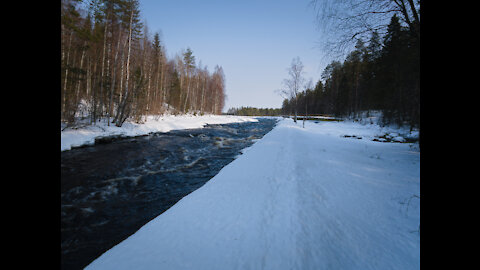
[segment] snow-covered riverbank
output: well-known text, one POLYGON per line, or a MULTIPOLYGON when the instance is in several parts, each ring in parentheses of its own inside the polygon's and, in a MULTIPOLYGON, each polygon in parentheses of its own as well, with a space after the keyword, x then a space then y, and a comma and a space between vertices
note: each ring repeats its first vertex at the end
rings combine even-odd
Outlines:
POLYGON ((387 134, 398 141, 405 137, 418 135, 418 133, 402 135, 402 130, 385 130, 376 125, 363 125, 352 122, 311 122, 294 124, 291 119, 284 119, 271 131, 203 186, 187 196, 161 215, 149 222, 134 234, 105 253, 89 265, 86 269, 420 269, 420 152, 417 144, 372 141, 387 134))
POLYGON ((184 129, 201 128, 207 124, 223 124, 241 122, 254 122, 258 121, 254 117, 240 116, 210 115, 199 116, 187 115, 167 115, 159 117, 148 116, 146 123, 138 124, 131 122, 125 122, 121 127, 117 127, 113 124, 109 126, 103 120, 94 125, 89 125, 76 129, 66 128, 62 127, 61 138, 61 151, 70 150, 72 146, 77 146, 94 143, 96 137, 102 137, 120 135, 126 137, 143 135, 155 132, 167 132, 173 130, 184 129))

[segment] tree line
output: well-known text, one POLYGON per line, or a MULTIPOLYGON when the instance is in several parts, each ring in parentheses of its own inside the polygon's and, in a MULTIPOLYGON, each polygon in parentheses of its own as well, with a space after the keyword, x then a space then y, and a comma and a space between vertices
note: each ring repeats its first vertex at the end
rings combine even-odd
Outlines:
POLYGON ((108 125, 113 124, 120 127, 128 118, 137 122, 145 121, 147 115, 160 115, 168 111, 178 114, 195 113, 221 114, 225 101, 225 77, 222 67, 217 65, 211 73, 206 66, 197 65, 192 51, 189 47, 171 59, 167 59, 165 47, 160 39, 160 35, 157 31, 152 38, 147 25, 141 19, 138 0, 61 0, 61 121, 72 125, 78 117, 87 117, 94 124, 101 119, 106 119, 108 125))
POLYGON ((291 95, 282 102, 282 114, 293 114, 296 110, 300 114, 328 114, 338 116, 356 116, 363 111, 379 110, 383 113, 383 120, 385 124, 393 123, 415 127, 419 127, 420 121, 420 67, 419 36, 416 31, 412 31, 408 26, 402 26, 399 18, 395 13, 391 18, 385 35, 381 38, 377 31, 373 31, 367 43, 359 38, 356 43, 355 49, 348 54, 343 62, 333 61, 327 65, 322 74, 321 78, 314 87, 309 87, 295 95, 291 95))
POLYGON ((278 116, 282 114, 282 109, 280 108, 264 108, 246 107, 242 107, 244 106, 237 108, 230 108, 227 112, 227 114, 232 115, 253 116, 278 116))

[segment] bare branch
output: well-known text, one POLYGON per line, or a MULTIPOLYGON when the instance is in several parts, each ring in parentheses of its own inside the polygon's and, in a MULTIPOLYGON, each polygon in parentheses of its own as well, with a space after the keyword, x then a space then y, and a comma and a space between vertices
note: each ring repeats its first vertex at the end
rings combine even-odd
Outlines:
POLYGON ((316 11, 317 26, 322 32, 323 37, 322 42, 324 48, 332 57, 336 54, 340 56, 345 56, 345 53, 352 49, 358 39, 367 39, 375 30, 386 29, 393 14, 398 14, 402 21, 411 29, 413 34, 419 35, 419 20, 417 11, 415 5, 412 0, 409 0, 407 5, 404 0, 313 0, 309 3, 316 11), (408 4, 410 4, 410 9, 407 8, 408 4))

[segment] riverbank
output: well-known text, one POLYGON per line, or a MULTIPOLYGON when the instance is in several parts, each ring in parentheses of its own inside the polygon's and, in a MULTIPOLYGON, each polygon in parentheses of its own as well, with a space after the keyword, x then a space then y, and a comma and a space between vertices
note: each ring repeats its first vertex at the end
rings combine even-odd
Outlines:
POLYGON ((128 138, 106 143, 97 143, 93 146, 61 152, 61 254, 62 269, 82 269, 103 253, 134 233, 141 227, 168 209, 181 199, 200 187, 214 176, 225 166, 242 154, 242 150, 250 146, 260 139, 274 127, 278 120, 258 117, 258 122, 251 122, 207 125, 203 128, 178 130, 128 138))
POLYGON ((419 269, 420 262, 420 151, 417 143, 405 143, 401 138, 416 135, 401 134, 401 130, 386 130, 374 124, 364 124, 348 121, 340 122, 306 121, 305 128, 289 119, 284 119, 272 130, 221 171, 203 186, 185 197, 168 210, 145 225, 134 234, 93 261, 86 269, 314 269, 419 269), (392 140, 378 141, 373 139, 390 134, 392 140))
POLYGON ((81 123, 74 128, 66 128, 63 124, 61 127, 61 151, 69 150, 74 147, 94 144, 96 138, 108 137, 115 136, 128 137, 145 135, 150 133, 159 132, 167 132, 173 130, 198 128, 202 128, 207 124, 223 124, 245 122, 257 122, 258 120, 253 117, 243 116, 219 115, 205 115, 201 116, 187 115, 166 115, 162 116, 148 116, 145 122, 140 124, 132 122, 125 122, 120 128, 112 124, 109 127, 105 121, 101 121, 94 125, 86 124, 81 126, 81 123))

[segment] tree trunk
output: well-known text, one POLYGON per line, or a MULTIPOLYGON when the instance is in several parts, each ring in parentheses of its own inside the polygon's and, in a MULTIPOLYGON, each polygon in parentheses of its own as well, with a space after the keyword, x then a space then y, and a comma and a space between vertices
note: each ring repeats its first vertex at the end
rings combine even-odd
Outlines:
POLYGON ((117 119, 116 126, 121 127, 126 118, 124 115, 128 97, 129 93, 129 71, 131 50, 132 32, 132 30, 133 10, 132 9, 131 15, 129 29, 128 50, 127 56, 126 75, 125 92, 125 96, 123 100, 123 104, 121 106, 120 119, 117 119))
MULTIPOLYGON (((162 95, 163 95, 162 98, 161 103, 162 109, 166 101, 166 90, 165 86, 166 74, 166 65, 164 62, 162 65, 161 82, 161 87, 160 87, 162 95)), ((167 104, 167 110, 168 108, 169 104, 168 106, 167 104)))
POLYGON ((110 91, 109 110, 107 120, 107 125, 110 126, 110 118, 113 113, 113 95, 115 87, 116 79, 116 68, 118 56, 118 52, 120 48, 121 38, 121 31, 119 31, 119 37, 117 45, 117 50, 115 51, 115 55, 113 63, 112 77, 110 91))
POLYGON ((204 95, 206 76, 202 84, 202 89, 201 100, 200 111, 203 116, 203 111, 204 95))
POLYGON ((96 87, 96 73, 97 61, 94 61, 93 71, 92 73, 93 81, 91 87, 92 85, 92 90, 93 101, 92 103, 93 109, 92 120, 94 126, 96 122, 97 110, 97 91, 95 85, 96 87))
POLYGON ((186 107, 189 95, 189 89, 190 81, 188 69, 187 68, 187 73, 186 77, 187 81, 186 83, 187 85, 187 89, 185 101, 183 110, 184 114, 186 111, 186 107))
POLYGON ((65 66, 65 74, 63 90, 63 97, 62 102, 61 109, 62 119, 64 115, 64 114, 66 99, 66 91, 68 74, 69 68, 68 63, 69 65, 69 60, 71 44, 72 42, 73 30, 70 31, 69 44, 67 50, 67 54, 65 66))
POLYGON ((100 83, 100 95, 99 99, 100 103, 100 118, 103 114, 103 94, 104 76, 105 63, 106 51, 106 46, 107 28, 108 24, 106 23, 105 22, 104 37, 103 47, 102 60, 101 74, 100 83))
POLYGON ((151 73, 153 64, 152 62, 149 66, 148 76, 147 78, 148 82, 147 89, 146 102, 145 115, 148 115, 150 108, 150 100, 151 82, 151 73))
MULTIPOLYGON (((122 48, 121 65, 120 79, 119 94, 119 99, 117 107, 117 112, 113 121, 112 122, 117 122, 120 116, 122 106, 123 98, 123 87, 124 61, 124 49, 123 50, 122 48)), ((125 42, 124 47, 125 48, 126 45, 128 41, 128 39, 125 39, 125 42)))
MULTIPOLYGON (((80 92, 81 81, 79 79, 75 95, 75 98, 77 105, 80 100, 79 94, 80 92)), ((83 67, 83 63, 85 54, 85 49, 82 49, 82 54, 80 62, 80 69, 84 68, 83 67)), ((84 48, 86 45, 86 40, 84 43, 84 48)))

